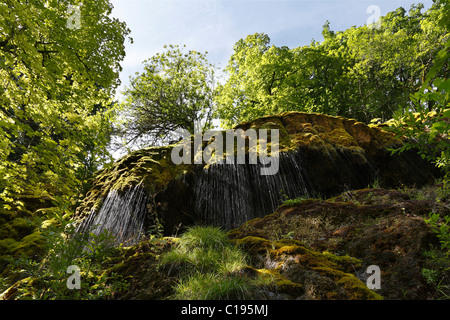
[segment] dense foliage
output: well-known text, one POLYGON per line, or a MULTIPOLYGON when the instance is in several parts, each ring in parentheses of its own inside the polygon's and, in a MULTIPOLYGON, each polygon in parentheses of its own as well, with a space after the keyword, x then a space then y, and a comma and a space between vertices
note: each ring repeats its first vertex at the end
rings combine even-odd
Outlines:
POLYGON ((57 194, 73 199, 87 189, 87 181, 98 166, 109 159, 107 147, 112 130, 111 122, 114 116, 112 94, 119 83, 118 75, 121 70, 120 61, 125 57, 124 44, 129 31, 124 23, 109 17, 113 7, 108 0, 94 1, 79 1, 79 7, 69 7, 73 2, 66 1, 20 0, 7 0, 0 3, 0 147, 0 196, 5 208, 23 207, 22 197, 46 198, 57 194))
MULTIPOLYGON (((450 47, 450 38, 447 38, 443 48, 438 52, 428 73, 424 76, 424 80, 420 88, 411 96, 412 108, 397 112, 394 117, 393 122, 393 127, 396 132, 409 138, 411 142, 405 145, 403 149, 413 148, 418 148, 419 152, 430 161, 434 161, 440 167, 448 174, 450 173, 450 143, 448 137, 450 122, 449 124, 450 112, 450 81, 449 77, 450 47)), ((446 3, 442 8, 443 15, 436 23, 441 27, 450 32, 450 4, 446 3)))
MULTIPOLYGON (((448 198, 450 194, 450 141, 449 137, 450 127, 450 81, 449 77, 450 53, 450 38, 447 38, 443 48, 437 54, 429 71, 424 78, 422 85, 411 97, 413 108, 397 112, 394 117, 392 130, 400 136, 408 137, 409 141, 399 151, 414 148, 425 158, 443 170, 444 177, 441 190, 441 198, 448 198)), ((442 247, 450 254, 450 216, 441 217, 435 213, 431 213, 427 222, 431 224, 439 239, 442 247)), ((450 32, 450 3, 446 1, 440 1, 442 15, 434 22, 440 27, 450 32)))
POLYGON ((86 236, 79 235, 76 231, 76 226, 64 217, 66 211, 58 210, 51 221, 45 221, 39 230, 45 239, 43 247, 46 257, 40 261, 23 256, 18 258, 10 258, 10 265, 9 280, 21 279, 23 286, 18 293, 17 299, 40 299, 44 300, 81 299, 102 299, 110 296, 116 290, 126 288, 126 282, 119 276, 112 272, 104 272, 102 264, 106 259, 117 253, 119 249, 114 246, 115 237, 106 231, 99 234, 90 233, 86 236), (70 284, 78 286, 74 291, 70 284))
MULTIPOLYGON (((422 12, 423 5, 414 5, 408 13, 402 7, 382 17, 378 27, 366 25, 336 32, 332 31, 328 22, 324 26, 323 33, 324 41, 320 43, 313 41, 310 45, 294 48, 271 46, 269 35, 257 33, 237 42, 226 69, 229 77, 226 83, 220 87, 217 99, 217 113, 225 127, 230 127, 240 122, 249 120, 265 115, 287 111, 319 112, 327 114, 344 116, 367 122, 374 118, 390 119, 399 106, 405 110, 415 107, 409 96, 420 88, 437 52, 442 49, 448 33, 444 27, 435 22, 443 15, 443 6, 435 5, 425 12, 422 12)), ((437 71, 438 76, 449 72, 447 67, 437 71)))

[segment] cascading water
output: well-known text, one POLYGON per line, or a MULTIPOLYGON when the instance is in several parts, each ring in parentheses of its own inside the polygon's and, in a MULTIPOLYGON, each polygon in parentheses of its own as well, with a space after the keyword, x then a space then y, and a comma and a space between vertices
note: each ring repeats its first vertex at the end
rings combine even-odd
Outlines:
POLYGON ((280 164, 278 173, 271 175, 260 175, 262 164, 219 164, 213 165, 206 169, 199 168, 194 181, 195 212, 197 216, 207 223, 230 229, 256 217, 260 217, 273 212, 279 206, 284 195, 290 198, 295 198, 301 196, 310 196, 312 191, 305 173, 302 169, 302 160, 299 152, 280 154, 280 164))
POLYGON ((110 191, 104 201, 102 206, 98 212, 92 211, 89 215, 79 226, 77 232, 82 233, 91 232, 97 235, 106 230, 115 236, 115 240, 117 244, 133 245, 139 241, 146 231, 148 212, 147 206, 149 198, 145 190, 142 185, 132 187, 122 194, 115 190, 110 191))
MULTIPOLYGON (((363 135, 357 139, 350 140, 349 146, 342 146, 339 142, 333 143, 334 135, 326 136, 316 135, 318 143, 309 142, 279 153, 278 161, 272 163, 260 155, 261 163, 253 164, 253 161, 237 161, 239 155, 235 156, 233 165, 227 161, 223 164, 209 162, 184 164, 184 154, 181 162, 175 162, 170 148, 142 150, 131 154, 118 162, 116 166, 102 173, 97 181, 96 192, 89 194, 86 203, 90 204, 80 210, 80 216, 84 217, 78 229, 82 233, 94 231, 97 235, 105 229, 116 235, 118 243, 132 244, 138 242, 143 234, 155 226, 164 228, 164 234, 171 235, 176 230, 185 226, 201 222, 229 229, 234 228, 252 219, 273 213, 286 197, 290 199, 301 197, 307 198, 320 196, 329 197, 351 189, 365 188, 379 178, 379 186, 397 186, 402 183, 422 185, 433 177, 433 170, 416 154, 405 152, 400 155, 391 155, 381 142, 370 135, 363 135), (120 192, 114 190, 114 185, 123 185, 122 181, 117 179, 127 179, 127 181, 146 181, 141 184, 120 192), (104 200, 100 210, 92 209, 92 203, 98 201, 99 190, 109 190, 104 200), (263 163, 269 164, 278 170, 269 174, 262 172, 263 163), (153 190, 151 195, 145 190, 153 190), (358 141, 364 146, 359 148, 358 141)), ((220 146, 220 138, 208 144, 199 145, 203 147, 220 146)), ((343 124, 334 118, 329 118, 328 121, 338 121, 336 125, 343 124)), ((303 136, 303 129, 295 129, 302 135, 295 138, 303 136)), ((245 155, 250 160, 251 152, 245 155)), ((252 150, 249 136, 249 150, 252 150)))
POLYGON ((196 174, 193 188, 195 197, 195 212, 197 216, 207 223, 230 229, 238 226, 247 221, 273 213, 282 203, 284 198, 294 199, 300 197, 330 196, 334 193, 345 191, 349 189, 365 187, 372 183, 377 174, 376 168, 362 155, 358 157, 352 156, 345 151, 336 150, 332 155, 320 150, 316 151, 308 150, 308 154, 304 154, 300 147, 299 148, 292 152, 280 153, 279 157, 279 172, 273 175, 260 175, 261 164, 256 165, 246 164, 221 164, 213 165, 207 168, 199 168, 196 174))

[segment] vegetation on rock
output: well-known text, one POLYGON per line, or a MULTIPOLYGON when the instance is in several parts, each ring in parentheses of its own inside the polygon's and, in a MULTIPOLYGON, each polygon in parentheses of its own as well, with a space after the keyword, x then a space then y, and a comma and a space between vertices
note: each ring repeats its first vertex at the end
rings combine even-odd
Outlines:
MULTIPOLYGON (((408 13, 402 7, 381 18, 380 28, 354 27, 336 33, 327 21, 323 28, 324 41, 299 48, 275 47, 266 34, 253 34, 237 42, 227 68, 229 78, 221 86, 213 81, 214 69, 204 55, 192 50, 185 54, 176 46, 147 60, 144 73, 134 78, 127 92, 128 101, 120 106, 113 100, 129 31, 126 24, 110 17, 111 1, 82 1, 83 26, 75 30, 67 24, 67 1, 9 0, 0 5, 0 207, 0 299, 353 299, 450 299, 449 116, 449 57, 450 4, 440 0, 424 13, 422 5, 413 5, 408 13), (213 115, 228 129, 279 129, 280 171, 276 177, 260 178, 252 168, 209 164, 174 164, 170 154, 177 143, 165 146, 146 145, 113 162, 109 148, 124 114, 132 115, 124 136, 135 138, 152 136, 153 141, 171 140, 168 133, 181 128, 193 135, 196 122, 204 120, 203 129, 210 128, 213 115), (145 194, 145 234, 131 246, 117 245, 115 234, 94 232, 96 225, 90 225, 112 194, 124 197, 136 186, 142 186, 145 194), (371 291, 366 284, 367 266, 376 265, 381 269, 382 287, 371 291), (69 266, 80 268, 81 289, 71 290, 67 282, 69 266), (87 233, 80 233, 78 227, 87 220, 87 233)), ((212 144, 212 139, 202 142, 202 148, 212 144)))

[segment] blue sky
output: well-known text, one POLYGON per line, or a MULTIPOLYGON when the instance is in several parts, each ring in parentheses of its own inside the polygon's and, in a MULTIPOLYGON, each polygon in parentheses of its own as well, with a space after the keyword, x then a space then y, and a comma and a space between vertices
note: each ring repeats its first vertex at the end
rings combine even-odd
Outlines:
POLYGON ((425 5, 424 11, 432 5, 432 1, 372 0, 208 0, 112 0, 114 7, 112 15, 126 22, 131 31, 131 36, 134 40, 133 44, 128 43, 126 49, 127 55, 122 64, 123 70, 121 74, 122 85, 119 90, 123 89, 128 83, 129 76, 142 71, 142 62, 156 53, 164 51, 163 46, 167 44, 184 44, 190 49, 208 53, 208 60, 216 66, 225 67, 235 44, 238 40, 256 32, 265 33, 271 38, 271 43, 277 46, 287 46, 291 48, 310 44, 311 40, 322 41, 322 25, 328 20, 332 30, 344 30, 350 27, 363 25, 377 13, 373 11, 367 11, 370 5, 378 6, 381 16, 402 6, 408 11, 411 5, 419 2, 425 5))

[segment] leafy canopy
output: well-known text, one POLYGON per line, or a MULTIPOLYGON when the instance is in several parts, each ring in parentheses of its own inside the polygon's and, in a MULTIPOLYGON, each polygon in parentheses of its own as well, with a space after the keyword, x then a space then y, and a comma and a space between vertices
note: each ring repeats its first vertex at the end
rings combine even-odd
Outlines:
MULTIPOLYGON (((414 106, 409 96, 420 88, 437 52, 442 49, 448 34, 444 27, 435 22, 442 16, 442 6, 435 5, 425 12, 421 12, 423 5, 413 5, 408 14, 402 7, 382 17, 378 28, 371 26, 352 27, 344 31, 336 32, 331 30, 328 22, 324 24, 323 33, 324 39, 321 43, 314 41, 309 45, 292 49, 270 45, 270 38, 265 34, 257 33, 240 40, 236 43, 227 67, 228 79, 226 83, 218 88, 217 102, 217 115, 223 123, 224 127, 231 127, 243 121, 247 121, 261 116, 288 111, 318 112, 349 117, 368 122, 374 118, 389 119, 400 105, 404 110, 414 106)), ((437 74, 443 74, 447 70, 439 70, 437 74)))
MULTIPOLYGON (((411 100, 414 106, 413 108, 405 110, 400 110, 396 113, 392 122, 394 130, 401 136, 408 137, 410 142, 405 144, 399 151, 416 147, 423 157, 435 162, 437 166, 443 169, 446 174, 446 180, 447 184, 450 174, 450 142, 449 138, 450 126, 450 81, 449 77, 450 53, 450 37, 447 37, 444 47, 436 54, 431 67, 418 91, 411 95, 411 100)), ((441 7, 442 14, 437 22, 441 27, 446 28, 447 32, 450 32, 450 5, 448 1, 439 1, 438 3, 441 7)))
MULTIPOLYGON (((414 148, 426 159, 435 163, 437 167, 441 168, 444 174, 440 198, 447 199, 450 194, 450 141, 449 137, 450 127, 450 81, 449 77, 450 53, 450 39, 448 35, 444 47, 436 54, 431 67, 426 75, 420 89, 411 96, 411 100, 414 106, 410 109, 398 111, 391 122, 393 126, 391 129, 397 133, 399 137, 404 137, 408 139, 406 144, 395 152, 401 152, 408 149, 414 148)), ((436 213, 431 213, 430 218, 426 220, 437 234, 441 244, 441 248, 450 254, 450 215, 442 217, 436 213)), ((450 32, 450 2, 446 1, 436 1, 436 5, 440 7, 441 14, 436 22, 439 26, 450 32)))
POLYGON ((0 2, 0 197, 7 208, 24 205, 18 199, 24 195, 42 197, 54 194, 63 194, 70 197, 77 195, 82 189, 93 170, 108 159, 107 147, 111 132, 110 121, 114 115, 110 98, 119 83, 120 62, 125 56, 124 43, 129 31, 124 23, 109 17, 113 5, 107 0, 68 1, 64 0, 5 0, 0 2), (67 21, 72 18, 69 5, 80 6, 80 28, 71 28, 67 21))
POLYGON ((144 62, 144 71, 131 79, 131 85, 125 92, 126 101, 123 106, 125 118, 123 129, 123 136, 128 144, 136 143, 141 146, 145 146, 159 142, 168 142, 172 138, 171 133, 178 129, 183 129, 193 133, 196 129, 203 130, 210 127, 212 119, 212 102, 214 94, 214 67, 208 63, 205 54, 194 51, 184 52, 185 46, 181 48, 175 45, 165 46, 166 51, 157 54, 144 62))

